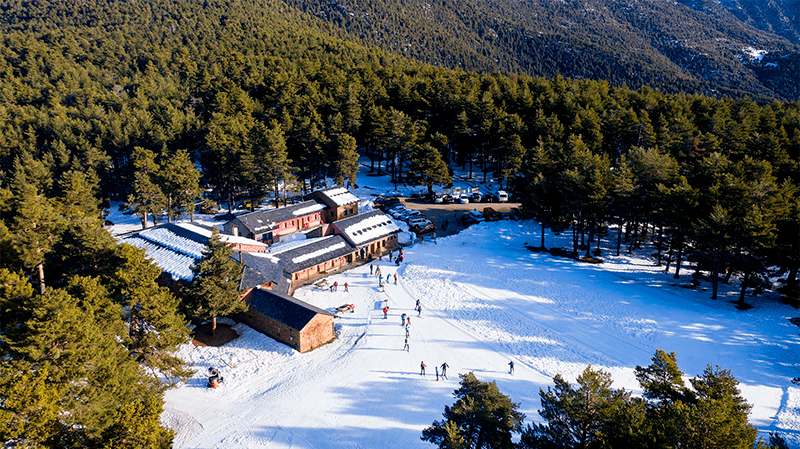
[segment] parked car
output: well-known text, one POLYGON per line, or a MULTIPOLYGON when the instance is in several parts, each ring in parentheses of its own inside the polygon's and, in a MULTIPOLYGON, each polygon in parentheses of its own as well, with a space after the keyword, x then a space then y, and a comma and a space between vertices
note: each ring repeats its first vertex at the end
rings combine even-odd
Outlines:
POLYGON ((484 217, 481 213, 476 210, 473 210, 461 216, 462 223, 468 226, 472 224, 479 223, 485 221, 484 217))
POLYGON ((509 212, 509 218, 513 220, 518 220, 522 219, 522 215, 520 209, 518 208, 511 208, 509 212))
POLYGON ((396 219, 400 219, 401 215, 407 211, 408 209, 405 208, 405 206, 399 206, 397 207, 392 209, 387 213, 391 216, 396 219))
POLYGON ((498 197, 498 202, 508 202, 509 200, 509 196, 507 192, 502 190, 499 190, 497 195, 498 197))
POLYGON ((417 234, 424 234, 436 231, 436 225, 432 222, 428 220, 423 220, 425 221, 417 222, 411 226, 411 230, 417 234))
POLYGON ((483 210, 483 215, 486 221, 498 221, 502 219, 502 214, 490 207, 485 207, 483 210))
POLYGON ((400 219, 407 222, 412 218, 416 216, 421 216, 421 212, 417 210, 410 209, 403 213, 400 217, 400 219))
POLYGON ((442 203, 446 204, 450 204, 454 202, 454 197, 448 194, 446 194, 442 196, 442 203))
POLYGON ((444 195, 441 193, 434 193, 433 198, 433 202, 436 203, 443 203, 444 201, 443 202, 444 195))
POLYGON ((491 203, 495 203, 498 202, 498 198, 496 194, 488 193, 487 194, 483 196, 483 202, 491 203))
POLYGON ((416 215, 411 217, 410 217, 407 222, 410 226, 414 226, 414 225, 430 221, 428 218, 422 215, 416 215))
POLYGON ((401 204, 399 198, 395 197, 386 197, 381 195, 381 196, 376 197, 373 201, 374 206, 379 208, 384 211, 387 211, 401 204))
POLYGON ((482 201, 482 194, 479 192, 473 192, 470 197, 470 201, 476 203, 478 203, 482 201))
POLYGON ((470 202, 469 199, 468 195, 465 193, 463 193, 458 197, 457 202, 462 204, 466 204, 470 202))

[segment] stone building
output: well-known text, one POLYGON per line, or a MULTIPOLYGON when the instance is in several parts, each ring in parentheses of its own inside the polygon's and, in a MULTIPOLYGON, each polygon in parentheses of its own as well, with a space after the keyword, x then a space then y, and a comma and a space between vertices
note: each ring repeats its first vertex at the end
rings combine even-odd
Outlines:
POLYGON ((359 201, 357 197, 344 187, 334 186, 334 187, 318 190, 304 196, 303 200, 315 200, 325 205, 324 220, 327 223, 332 223, 338 220, 356 215, 358 214, 359 201))
POLYGON ((330 342, 335 339, 334 323, 334 314, 289 296, 272 291, 256 288, 249 291, 244 298, 249 307, 248 311, 235 315, 235 319, 268 336, 293 348, 302 353, 310 351, 330 342))

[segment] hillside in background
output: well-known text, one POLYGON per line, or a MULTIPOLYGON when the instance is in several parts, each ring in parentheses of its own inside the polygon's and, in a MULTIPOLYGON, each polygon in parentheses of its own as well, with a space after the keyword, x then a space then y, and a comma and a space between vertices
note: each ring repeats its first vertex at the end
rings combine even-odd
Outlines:
MULTIPOLYGON (((714 5, 720 5, 726 8, 741 21, 756 28, 782 36, 796 44, 800 44, 800 0, 774 0, 770 1, 756 0, 722 0, 718 2, 705 2, 714 5)), ((689 2, 685 1, 682 2, 690 6, 698 4, 698 2, 689 2)))
POLYGON ((671 92, 692 92, 713 95, 751 95, 755 98, 800 99, 800 44, 797 21, 798 2, 778 1, 765 6, 758 2, 732 0, 727 2, 684 0, 679 2, 616 0, 557 1, 476 0, 360 0, 286 0, 291 4, 347 30, 351 35, 404 55, 435 65, 482 71, 519 72, 548 77, 559 75, 575 78, 606 79, 614 85, 625 84, 634 88, 647 85, 671 92))

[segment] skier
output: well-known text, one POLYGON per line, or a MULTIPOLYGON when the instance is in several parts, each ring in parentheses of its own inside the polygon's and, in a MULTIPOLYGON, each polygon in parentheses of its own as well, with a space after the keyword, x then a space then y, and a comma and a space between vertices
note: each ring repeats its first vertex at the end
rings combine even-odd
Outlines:
POLYGON ((334 281, 333 285, 334 289, 334 291, 338 291, 338 281, 334 281))
POLYGON ((402 348, 408 352, 410 352, 409 342, 408 341, 408 337, 405 338, 404 348, 402 348))
POLYGON ((401 316, 401 326, 405 325, 406 318, 406 314, 404 312, 401 316))
POLYGON ((446 374, 446 370, 449 366, 445 361, 441 366, 442 369, 441 374, 443 379, 445 379, 447 378, 446 374))
POLYGON ((416 309, 420 307, 420 300, 418 299, 416 300, 415 309, 416 309))
POLYGON ((344 290, 345 292, 349 292, 348 285, 348 284, 346 281, 344 284, 344 290))
POLYGON ((370 273, 372 276, 373 272, 373 266, 371 263, 370 268, 370 273))
POLYGON ((510 361, 508 365, 509 365, 509 372, 512 376, 514 373, 514 362, 512 361, 510 361))
POLYGON ((397 282, 397 275, 396 273, 393 275, 394 279, 394 283, 396 286, 397 282))
POLYGON ((421 312, 422 308, 421 305, 417 308, 418 314, 418 316, 421 316, 421 312))
POLYGON ((381 275, 379 275, 379 285, 381 285, 382 287, 383 283, 383 276, 381 275))
POLYGON ((408 316, 407 319, 407 326, 411 325, 410 324, 410 316, 408 316))
POLYGON ((438 366, 435 366, 435 369, 436 381, 439 381, 439 373, 438 366))
POLYGON ((410 335, 408 326, 406 326, 405 330, 406 334, 406 338, 408 338, 410 335))
POLYGON ((420 373, 421 376, 425 376, 425 370, 426 366, 423 361, 420 365, 421 370, 420 373))
POLYGON ((389 261, 391 262, 393 258, 393 251, 390 251, 389 257, 389 261))
POLYGON ((389 311, 388 307, 384 307, 382 311, 383 311, 384 315, 384 319, 387 319, 388 317, 388 309, 389 311))

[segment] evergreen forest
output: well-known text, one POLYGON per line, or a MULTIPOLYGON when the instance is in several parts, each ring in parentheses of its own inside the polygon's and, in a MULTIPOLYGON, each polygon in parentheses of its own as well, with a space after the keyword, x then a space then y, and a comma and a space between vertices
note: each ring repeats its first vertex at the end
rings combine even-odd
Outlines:
MULTIPOLYGON (((718 282, 739 282, 741 307, 777 284, 787 297, 796 299, 800 243, 800 102, 676 93, 644 86, 635 90, 606 81, 464 71, 427 65, 356 41, 329 23, 282 2, 267 0, 174 0, 61 2, 0 0, 0 361, 0 440, 22 447, 170 447, 172 434, 159 424, 164 388, 188 374, 173 350, 188 339, 188 319, 228 313, 228 291, 212 282, 176 292, 155 283, 160 272, 138 249, 118 245, 105 228, 104 210, 118 200, 144 219, 169 220, 192 215, 203 190, 218 202, 230 204, 304 192, 331 179, 341 184, 357 183, 358 157, 368 156, 375 170, 388 170, 397 183, 447 184, 450 177, 442 164, 465 167, 480 181, 496 180, 522 201, 525 215, 537 219, 543 232, 571 232, 573 257, 598 258, 629 251, 649 238, 657 244, 653 260, 677 276, 711 279, 716 300, 718 282), (615 248, 592 246, 599 236, 614 237, 615 248), (213 303, 202 304, 196 292, 215 291, 213 303)), ((210 263, 196 267, 197 273, 212 272, 210 263)))

